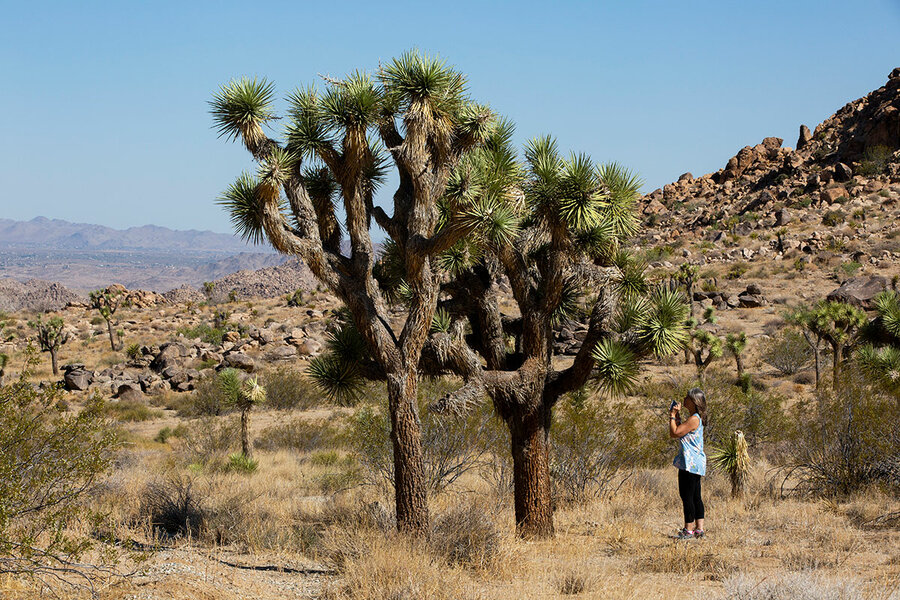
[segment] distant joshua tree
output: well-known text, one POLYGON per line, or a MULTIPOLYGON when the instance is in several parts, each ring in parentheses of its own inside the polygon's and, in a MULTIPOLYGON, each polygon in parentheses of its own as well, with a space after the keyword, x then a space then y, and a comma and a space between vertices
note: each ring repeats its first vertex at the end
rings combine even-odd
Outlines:
POLYGON ((810 308, 799 309, 790 316, 790 320, 809 332, 819 340, 823 340, 831 346, 833 362, 832 367, 832 386, 835 391, 839 391, 842 368, 845 356, 855 345, 864 327, 869 323, 865 311, 845 303, 833 301, 822 301, 810 308))
POLYGON ((5 353, 0 353, 0 386, 4 385, 3 384, 3 380, 5 375, 5 369, 8 363, 9 359, 8 355, 4 354, 5 353))
POLYGON ((96 309, 107 324, 108 332, 111 348, 114 352, 119 349, 117 345, 112 320, 115 313, 120 306, 125 297, 121 290, 109 289, 104 290, 98 290, 91 292, 89 297, 92 308, 96 309))
POLYGON ((64 323, 61 317, 54 317, 45 322, 39 314, 35 321, 29 322, 29 326, 33 328, 37 331, 37 341, 42 352, 50 352, 53 375, 58 375, 58 362, 57 357, 59 348, 69 341, 69 335, 64 329, 64 323))
POLYGON ((737 333, 730 333, 726 335, 725 342, 725 347, 729 354, 734 358, 738 380, 744 377, 743 353, 747 345, 747 340, 746 333, 742 331, 737 333))

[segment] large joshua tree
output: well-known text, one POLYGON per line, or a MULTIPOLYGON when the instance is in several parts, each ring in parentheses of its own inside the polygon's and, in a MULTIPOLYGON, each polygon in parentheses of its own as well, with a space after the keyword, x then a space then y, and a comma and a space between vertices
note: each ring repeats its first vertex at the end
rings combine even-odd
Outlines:
MULTIPOLYGON (((451 413, 464 411, 488 397, 509 429, 514 469, 515 518, 518 533, 526 538, 553 535, 548 437, 553 407, 562 395, 583 387, 593 372, 601 388, 613 393, 627 390, 636 380, 639 356, 654 352, 662 354, 679 350, 685 342, 688 307, 682 294, 667 287, 652 287, 644 280, 642 264, 624 249, 624 242, 637 231, 638 222, 632 209, 640 181, 617 165, 597 166, 584 154, 561 158, 554 141, 547 136, 528 143, 518 183, 521 194, 506 197, 507 215, 450 247, 438 257, 445 274, 440 305, 421 359, 421 372, 454 374, 464 379, 461 388, 434 403, 432 409, 451 413), (567 365, 560 365, 553 346, 554 328, 579 315, 587 318, 589 327, 579 352, 567 365), (508 280, 518 310, 501 313, 501 286, 508 280)), ((368 368, 351 350, 354 335, 347 325, 335 331, 322 362, 336 362, 339 372, 355 374, 333 387, 347 390, 368 368)), ((488 189, 490 171, 477 156, 460 163, 451 180, 450 193, 488 189)), ((380 265, 381 282, 390 295, 402 299, 407 291, 406 275, 390 244, 380 265)))
MULTIPOLYGON (((509 143, 509 130, 490 110, 470 100, 463 75, 439 60, 411 51, 381 67, 373 77, 358 71, 340 80, 326 78, 322 93, 311 87, 298 89, 288 96, 287 126, 280 141, 269 137, 263 128, 276 118, 274 85, 264 80, 239 79, 221 87, 210 103, 215 124, 225 138, 240 139, 259 165, 256 174, 242 174, 221 198, 241 236, 255 242, 267 240, 280 252, 301 257, 319 279, 344 302, 367 357, 367 376, 386 381, 394 455, 396 516, 399 530, 423 536, 429 528, 416 393, 420 358, 429 333, 439 294, 438 256, 481 226, 504 221, 505 164, 503 151, 473 154, 484 148, 501 148, 509 143), (377 254, 370 233, 373 219, 387 233, 404 275, 404 294, 409 310, 401 327, 392 327, 385 298, 375 276, 377 254), (399 180, 390 214, 374 203, 373 196, 391 162, 399 180), (480 162, 482 171, 491 171, 490 186, 465 187, 453 176, 462 162, 480 162), (338 202, 346 218, 342 227, 338 202)), ((324 376, 340 380, 349 374, 327 368, 324 376)))

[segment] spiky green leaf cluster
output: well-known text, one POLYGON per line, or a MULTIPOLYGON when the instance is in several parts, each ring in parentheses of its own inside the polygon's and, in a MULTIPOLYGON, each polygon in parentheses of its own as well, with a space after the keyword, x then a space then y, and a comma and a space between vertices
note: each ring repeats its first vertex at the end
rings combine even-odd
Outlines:
POLYGON ((214 95, 210 105, 214 123, 220 135, 230 139, 236 139, 259 127, 275 118, 273 107, 275 85, 265 79, 243 77, 222 86, 214 95))
POLYGON ((893 346, 886 346, 879 348, 867 344, 858 349, 855 359, 863 371, 881 383, 885 388, 896 391, 900 391, 900 348, 893 346))
POLYGON ((240 238, 254 244, 261 243, 265 238, 263 222, 262 204, 257 194, 259 179, 247 173, 243 173, 221 194, 216 203, 223 206, 228 213, 233 227, 240 238))
POLYGON ((468 122, 472 123, 472 109, 466 105, 466 81, 462 74, 452 67, 447 65, 446 61, 436 56, 430 56, 417 50, 409 51, 394 59, 380 69, 378 77, 386 93, 386 109, 393 114, 400 112, 407 113, 412 108, 415 113, 415 105, 426 106, 431 112, 430 117, 455 117, 462 112, 468 122))
POLYGON ((637 338, 641 347, 657 356, 668 356, 680 350, 689 338, 689 331, 685 321, 689 311, 689 306, 681 293, 666 287, 657 287, 648 296, 637 303, 640 308, 634 319, 637 338))
POLYGON ((630 391, 636 383, 639 370, 638 358, 634 351, 625 344, 607 337, 596 344, 591 354, 595 362, 596 376, 596 384, 601 391, 611 395, 621 395, 630 391))
POLYGON ((438 308, 433 316, 430 331, 432 333, 449 333, 452 323, 452 318, 449 312, 443 308, 438 308))
POLYGON ((359 363, 367 353, 365 340, 344 311, 336 314, 336 320, 326 338, 326 351, 309 362, 307 373, 318 387, 327 397, 341 405, 348 406, 355 404, 365 387, 365 381, 360 372, 359 363))

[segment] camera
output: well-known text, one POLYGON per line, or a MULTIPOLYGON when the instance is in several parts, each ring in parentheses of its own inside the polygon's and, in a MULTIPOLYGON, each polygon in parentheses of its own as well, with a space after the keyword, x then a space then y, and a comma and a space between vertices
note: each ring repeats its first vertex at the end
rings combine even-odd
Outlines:
POLYGON ((670 412, 674 409, 678 403, 677 400, 673 400, 670 406, 670 412))

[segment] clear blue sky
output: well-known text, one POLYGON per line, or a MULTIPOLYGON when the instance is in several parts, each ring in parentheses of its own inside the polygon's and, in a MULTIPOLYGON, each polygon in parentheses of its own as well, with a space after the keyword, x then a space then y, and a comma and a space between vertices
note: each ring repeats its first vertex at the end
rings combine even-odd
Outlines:
POLYGON ((229 232, 227 216, 213 203, 216 196, 242 170, 252 166, 243 147, 216 138, 205 104, 217 86, 240 74, 265 76, 277 83, 280 93, 316 80, 318 73, 339 76, 355 68, 371 68, 413 46, 440 55, 469 75, 471 93, 517 123, 519 141, 547 131, 557 136, 562 148, 588 152, 598 161, 618 160, 643 174, 648 192, 691 170, 695 175, 719 169, 740 148, 774 134, 793 147, 801 122, 812 127, 846 103, 884 84, 891 69, 900 65, 900 0, 794 1, 466 2, 171 2, 2 2, 0 6, 0 217, 26 220, 39 215, 120 227, 148 224, 229 232))

